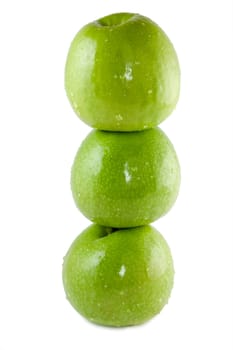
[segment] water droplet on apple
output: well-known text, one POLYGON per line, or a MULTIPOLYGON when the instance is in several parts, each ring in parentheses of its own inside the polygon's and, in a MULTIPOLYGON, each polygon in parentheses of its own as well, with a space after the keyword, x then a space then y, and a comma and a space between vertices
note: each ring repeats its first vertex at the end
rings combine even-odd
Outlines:
POLYGON ((117 121, 122 121, 123 120, 123 116, 119 114, 115 116, 115 117, 117 121))
POLYGON ((160 83, 159 87, 159 91, 162 92, 163 91, 163 87, 160 83))
POLYGON ((77 114, 80 114, 77 103, 74 101, 73 102, 73 106, 77 114))
POLYGON ((125 266, 123 265, 122 265, 118 274, 121 275, 119 276, 123 278, 125 274, 126 270, 125 266))
POLYGON ((124 174, 126 183, 130 182, 132 177, 132 176, 129 171, 128 163, 126 162, 124 166, 124 174))
POLYGON ((132 65, 131 63, 127 63, 125 69, 124 78, 128 81, 129 81, 133 80, 132 69, 132 65))

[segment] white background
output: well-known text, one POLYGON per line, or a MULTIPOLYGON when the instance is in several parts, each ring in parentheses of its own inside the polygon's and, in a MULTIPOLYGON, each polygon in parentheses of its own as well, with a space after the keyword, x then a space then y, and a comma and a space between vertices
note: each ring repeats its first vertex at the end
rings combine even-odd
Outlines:
POLYGON ((104 349, 138 349, 181 350, 232 349, 233 309, 233 237, 233 102, 233 1, 197 0, 193 1, 171 0, 84 0, 50 0, 30 1, 2 0, 0 6, 0 252, 0 350, 104 349), (175 284, 171 299, 160 315, 143 326, 120 329, 106 328, 92 325, 75 312, 65 298, 61 278, 62 259, 73 240, 89 223, 75 207, 70 190, 70 168, 75 154, 81 142, 90 129, 76 117, 69 104, 64 91, 64 65, 69 45, 76 32, 85 24, 110 13, 123 11, 137 12, 150 17, 162 27, 173 42, 179 57, 182 73, 182 86, 180 99, 176 110, 161 126, 175 146, 182 168, 182 184, 179 198, 174 208, 154 225, 164 236, 170 245, 174 259, 176 271, 175 284))

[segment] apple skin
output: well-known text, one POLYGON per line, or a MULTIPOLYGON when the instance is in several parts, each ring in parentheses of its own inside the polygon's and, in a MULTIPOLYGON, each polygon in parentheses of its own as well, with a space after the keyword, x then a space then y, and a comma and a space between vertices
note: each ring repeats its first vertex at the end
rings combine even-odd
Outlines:
POLYGON ((112 229, 93 224, 74 240, 64 259, 63 270, 63 282, 66 295, 68 300, 76 310, 90 321, 98 324, 117 327, 141 324, 158 314, 167 303, 173 286, 174 271, 172 258, 169 247, 160 233, 150 225, 137 228, 123 229, 112 231, 112 229))
POLYGON ((180 167, 175 151, 171 143, 164 133, 158 127, 150 130, 128 133, 110 132, 95 130, 90 133, 81 145, 76 155, 71 172, 71 188, 74 200, 81 212, 90 220, 100 225, 112 227, 134 227, 149 224, 167 213, 174 203, 178 194, 180 183, 180 167))
POLYGON ((71 44, 66 61, 65 74, 65 87, 68 98, 75 112, 85 123, 94 128, 111 131, 137 131, 153 127, 162 122, 174 109, 179 96, 180 84, 180 69, 176 53, 172 44, 169 39, 160 27, 148 18, 138 14, 126 13, 116 13, 100 19, 83 27, 77 34, 71 44))

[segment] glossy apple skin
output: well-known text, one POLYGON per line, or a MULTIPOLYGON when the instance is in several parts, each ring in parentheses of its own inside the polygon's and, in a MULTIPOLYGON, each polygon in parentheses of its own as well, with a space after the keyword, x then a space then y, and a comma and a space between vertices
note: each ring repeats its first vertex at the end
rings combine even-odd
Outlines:
POLYGON ((153 127, 162 122, 173 110, 178 100, 180 87, 180 69, 176 53, 172 44, 160 27, 148 18, 137 14, 123 13, 118 13, 103 18, 87 25, 78 32, 70 46, 65 69, 65 86, 68 98, 78 116, 87 124, 94 128, 112 131, 132 131, 141 130, 153 127))
POLYGON ((168 212, 177 198, 180 182, 180 167, 175 151, 171 143, 164 133, 158 128, 138 132, 124 133, 100 131, 96 130, 92 131, 82 143, 76 155, 71 172, 71 186, 73 197, 78 208, 88 219, 103 226, 118 227, 132 227, 149 224, 168 212))
POLYGON ((78 312, 89 320, 95 323, 108 326, 126 326, 140 324, 150 319, 161 311, 164 306, 168 301, 173 284, 174 272, 172 257, 167 243, 158 231, 150 226, 128 229, 123 229, 113 232, 108 228, 93 224, 86 229, 82 234, 78 236, 69 249, 64 259, 63 270, 63 283, 67 299, 78 312))

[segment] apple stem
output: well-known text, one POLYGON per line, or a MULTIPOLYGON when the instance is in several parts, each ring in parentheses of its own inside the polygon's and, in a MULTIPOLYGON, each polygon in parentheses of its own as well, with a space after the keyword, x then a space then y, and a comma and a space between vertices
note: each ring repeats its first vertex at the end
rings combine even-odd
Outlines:
POLYGON ((106 231, 107 235, 111 234, 116 231, 118 230, 118 228, 106 227, 106 231))

